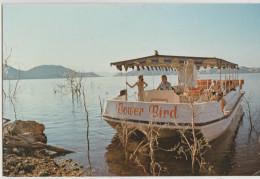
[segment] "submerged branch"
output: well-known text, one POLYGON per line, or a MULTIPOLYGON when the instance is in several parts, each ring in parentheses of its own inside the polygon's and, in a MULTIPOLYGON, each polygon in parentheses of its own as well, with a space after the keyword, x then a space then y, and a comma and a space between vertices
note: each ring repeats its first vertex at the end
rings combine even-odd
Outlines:
POLYGON ((10 139, 12 139, 8 141, 6 147, 12 147, 10 148, 19 147, 27 148, 42 149, 46 149, 52 151, 54 151, 58 153, 68 154, 69 153, 74 153, 74 151, 69 150, 61 148, 60 148, 50 145, 45 144, 41 142, 32 142, 25 138, 21 136, 15 136, 5 135, 5 137, 10 139))

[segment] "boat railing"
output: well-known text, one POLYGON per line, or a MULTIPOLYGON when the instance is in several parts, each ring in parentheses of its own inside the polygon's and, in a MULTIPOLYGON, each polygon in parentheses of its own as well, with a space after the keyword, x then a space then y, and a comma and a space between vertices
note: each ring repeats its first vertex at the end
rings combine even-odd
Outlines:
MULTIPOLYGON (((192 97, 192 101, 200 102, 209 102, 210 100, 209 88, 213 80, 211 79, 206 79, 204 80, 198 80, 197 86, 195 87, 186 87, 185 89, 180 86, 173 86, 173 90, 150 90, 144 91, 144 102, 153 102, 172 103, 189 103, 191 99, 190 97, 192 97)), ((217 80, 217 84, 221 86, 222 87, 221 92, 225 91, 227 93, 226 94, 235 89, 241 84, 241 86, 244 82, 243 80, 239 82, 239 80, 222 80, 220 85, 220 80, 217 80)), ((123 93, 118 96, 114 98, 113 99, 113 100, 126 101, 136 101, 136 93, 130 96, 128 94, 126 97, 125 93, 123 93)), ((125 90, 121 90, 121 92, 125 90)))
POLYGON ((144 101, 151 102, 156 102, 154 101, 158 102, 173 103, 179 103, 180 101, 179 102, 179 97, 175 92, 174 90, 147 90, 146 92, 145 90, 144 97, 144 101))
POLYGON ((126 99, 126 95, 121 95, 117 96, 111 99, 114 100, 125 101, 126 99))

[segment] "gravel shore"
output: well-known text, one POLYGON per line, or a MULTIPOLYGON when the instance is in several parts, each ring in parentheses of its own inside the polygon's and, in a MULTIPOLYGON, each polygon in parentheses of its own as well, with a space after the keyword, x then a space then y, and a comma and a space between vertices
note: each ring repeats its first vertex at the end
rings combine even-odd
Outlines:
POLYGON ((37 144, 47 145, 47 138, 43 132, 45 128, 43 124, 40 124, 33 121, 21 121, 19 120, 5 125, 3 129, 3 176, 12 177, 26 177, 49 176, 89 176, 92 174, 87 172, 86 168, 82 165, 77 162, 72 161, 70 158, 62 160, 55 159, 56 156, 61 155, 66 155, 59 153, 54 153, 42 148, 37 147, 37 144), (21 139, 20 141, 13 139, 21 139), (36 144, 36 148, 35 146, 31 144, 36 144))

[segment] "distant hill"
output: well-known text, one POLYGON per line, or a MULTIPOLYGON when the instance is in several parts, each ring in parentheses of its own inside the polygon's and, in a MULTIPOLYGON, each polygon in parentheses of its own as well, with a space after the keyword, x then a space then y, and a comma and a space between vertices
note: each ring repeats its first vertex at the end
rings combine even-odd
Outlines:
MULTIPOLYGON (((242 65, 238 71, 238 73, 260 73, 260 67, 251 68, 249 67, 244 67, 242 65)), ((145 67, 145 70, 141 69, 139 71, 135 70, 127 72, 127 75, 130 76, 137 76, 141 73, 139 72, 141 71, 144 76, 152 76, 152 71, 148 71, 145 67)), ((199 73, 202 74, 218 74, 219 72, 220 71, 216 68, 209 68, 205 69, 201 68, 199 73)), ((163 74, 161 73, 163 72, 159 71, 154 70, 153 73, 154 76, 163 74)), ((120 72, 113 76, 124 76, 125 74, 125 72, 123 71, 121 72, 120 72)), ((170 73, 169 71, 163 73, 165 74, 166 75, 170 75, 170 73)), ((174 70, 171 74, 175 75, 178 73, 175 71, 174 70)), ((223 75, 224 71, 222 68, 222 73, 223 75)), ((227 72, 228 74, 228 71, 227 72)))
POLYGON ((114 76, 114 75, 118 73, 108 72, 103 72, 99 71, 101 72, 95 72, 96 74, 101 76, 108 77, 114 76))
MULTIPOLYGON (((255 68, 240 66, 242 67, 239 67, 238 73, 260 73, 260 67, 253 67, 255 68)), ((219 70, 216 68, 211 68, 213 69, 209 68, 211 69, 202 69, 200 70, 200 74, 215 74, 219 73, 219 70)), ((226 71, 222 69, 222 73, 226 73, 223 71, 226 71)), ((228 73, 228 69, 226 72, 228 73)), ((231 69, 230 72, 232 72, 231 69)))
MULTIPOLYGON (((20 74, 21 79, 44 79, 61 78, 65 76, 69 72, 73 72, 76 76, 89 77, 111 76, 124 76, 125 72, 123 71, 116 74, 105 72, 96 72, 99 74, 93 73, 95 72, 80 73, 70 69, 62 66, 50 65, 41 65, 43 66, 38 66, 26 71, 18 70, 10 66, 7 66, 6 69, 3 74, 3 80, 12 79, 18 79, 20 74)), ((258 67, 253 68, 245 67, 241 66, 239 70, 237 71, 240 73, 260 73, 260 68, 258 67)), ((200 69, 200 74, 215 74, 219 73, 218 69, 216 68, 209 68, 207 69, 200 69)), ((138 76, 140 73, 140 71, 134 70, 127 72, 128 77, 129 76, 138 76)), ((152 76, 152 71, 148 71, 145 67, 145 70, 141 69, 142 74, 145 76, 152 76)), ((155 71, 157 70, 153 71, 153 75, 160 75, 163 73, 160 71, 155 71)), ((163 74, 170 75, 170 71, 167 71, 163 74)), ((177 73, 176 71, 172 71, 171 74, 176 75, 177 73)), ((224 73, 224 71, 221 72, 224 73)))
POLYGON ((92 72, 84 73, 80 73, 70 69, 62 66, 50 65, 41 65, 43 66, 38 66, 31 69, 27 71, 24 71, 20 70, 20 71, 10 66, 7 66, 6 69, 3 74, 3 78, 4 80, 11 79, 18 79, 19 77, 19 72, 20 74, 20 78, 23 79, 44 79, 61 78, 65 76, 67 74, 71 72, 75 74, 75 76, 90 77, 98 77, 100 76, 92 72))
POLYGON ((241 66, 239 70, 237 71, 240 73, 260 73, 260 67, 249 68, 247 67, 241 66))

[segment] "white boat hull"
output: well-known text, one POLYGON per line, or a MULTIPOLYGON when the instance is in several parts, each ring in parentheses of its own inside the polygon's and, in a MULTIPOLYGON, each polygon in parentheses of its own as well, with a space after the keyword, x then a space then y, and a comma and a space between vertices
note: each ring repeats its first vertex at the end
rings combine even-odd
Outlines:
POLYGON ((129 128, 135 128, 145 134, 147 134, 151 127, 158 132, 160 138, 171 137, 178 134, 177 129, 191 129, 191 123, 193 116, 194 116, 195 129, 200 130, 202 133, 206 141, 211 141, 215 139, 225 132, 233 120, 238 120, 237 116, 241 114, 241 98, 243 94, 241 94, 236 91, 232 91, 225 96, 227 103, 224 110, 231 112, 224 114, 221 110, 221 102, 208 102, 194 103, 193 111, 190 103, 177 103, 133 102, 112 99, 106 101, 105 108, 103 115, 104 120, 116 130, 125 125, 129 128), (192 113, 194 110, 194 115, 192 113))

